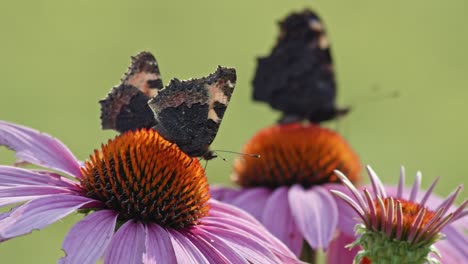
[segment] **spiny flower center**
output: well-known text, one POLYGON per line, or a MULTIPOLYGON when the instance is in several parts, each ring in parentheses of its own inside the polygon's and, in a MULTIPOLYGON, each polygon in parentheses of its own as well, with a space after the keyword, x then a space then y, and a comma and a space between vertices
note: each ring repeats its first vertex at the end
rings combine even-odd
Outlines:
POLYGON ((108 142, 100 151, 96 150, 82 169, 83 177, 81 181, 82 187, 90 198, 102 201, 110 209, 117 211, 121 220, 133 219, 148 222, 155 222, 163 226, 175 228, 182 228, 196 224, 198 219, 208 214, 209 206, 207 202, 209 198, 207 178, 197 159, 193 159, 184 153, 175 145, 165 140, 155 131, 151 129, 125 133, 108 142))
POLYGON ((243 157, 236 160, 234 167, 234 180, 243 187, 255 187, 260 186, 274 188, 281 186, 290 186, 294 184, 300 184, 306 188, 315 185, 339 181, 333 171, 339 170, 346 174, 353 181, 359 181, 360 163, 358 158, 343 138, 331 130, 314 125, 305 125, 297 124, 278 125, 261 130, 245 145, 243 152, 259 154, 261 158, 243 157))
MULTIPOLYGON (((423 230, 426 226, 435 217, 435 213, 431 211, 426 209, 420 205, 416 203, 407 200, 401 199, 395 201, 393 197, 388 197, 383 199, 384 211, 382 211, 382 209, 378 201, 374 201, 376 209, 376 219, 388 218, 389 207, 393 205, 393 211, 397 212, 401 206, 402 217, 401 234, 397 234, 397 214, 395 213, 392 221, 394 226, 389 228, 391 228, 394 230, 390 233, 390 238, 398 238, 398 240, 409 240, 409 236, 413 231, 413 236, 414 236, 423 230), (381 214, 385 211, 385 215, 381 214)), ((380 227, 377 227, 377 230, 383 230, 382 224, 384 222, 380 222, 380 227)))

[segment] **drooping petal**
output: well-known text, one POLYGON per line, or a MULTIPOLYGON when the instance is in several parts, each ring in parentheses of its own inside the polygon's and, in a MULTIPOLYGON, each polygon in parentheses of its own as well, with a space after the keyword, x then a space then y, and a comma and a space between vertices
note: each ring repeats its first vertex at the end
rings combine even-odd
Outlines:
POLYGON ((292 214, 295 220, 306 240, 312 248, 326 248, 333 237, 334 232, 337 226, 338 218, 338 213, 335 201, 331 194, 322 187, 318 186, 308 190, 304 190, 300 185, 293 185, 289 192, 289 201, 291 208, 292 214))
POLYGON ((295 259, 293 252, 278 239, 269 232, 253 217, 249 214, 238 208, 230 205, 213 200, 210 200, 210 216, 203 218, 203 221, 210 221, 210 224, 231 230, 236 229, 241 231, 245 231, 273 245, 273 250, 282 256, 286 256, 285 258, 289 259, 291 258, 295 259))
POLYGON ((69 191, 71 190, 66 188, 61 187, 51 186, 14 186, 12 187, 0 187, 0 198, 18 197, 23 196, 31 196, 44 195, 67 194, 77 194, 73 191, 69 191))
POLYGON ((0 186, 6 186, 29 185, 43 185, 65 187, 78 190, 77 184, 74 182, 57 174, 51 172, 35 171, 16 167, 8 166, 4 166, 0 165, 0 186))
POLYGON ((206 241, 210 243, 218 250, 220 254, 224 255, 229 261, 229 263, 240 264, 244 263, 246 264, 248 263, 245 257, 244 257, 237 252, 232 249, 224 240, 212 235, 210 232, 205 230, 203 225, 198 225, 193 227, 190 231, 193 234, 202 238, 206 241))
POLYGON ((277 238, 272 235, 254 218, 249 214, 233 206, 215 201, 216 200, 210 200, 210 215, 202 219, 202 224, 204 223, 208 225, 244 234, 250 237, 259 243, 264 245, 272 250, 276 256, 282 260, 282 262, 289 263, 291 260, 294 264, 296 257, 290 249, 286 246, 277 238))
POLYGON ((253 215, 257 219, 262 219, 263 212, 265 208, 266 201, 268 200, 271 193, 270 189, 264 188, 251 188, 249 189, 245 189, 229 202, 229 204, 236 206, 253 215))
POLYGON ((62 195, 45 196, 45 197, 36 199, 16 208, 9 216, 0 221, 0 242, 11 238, 29 233, 35 229, 41 229, 65 217, 80 208, 86 205, 90 205, 96 203, 94 200, 84 197, 72 195, 62 195))
POLYGON ((48 135, 29 128, 2 121, 0 121, 0 145, 3 145, 15 151, 16 152, 16 156, 20 161, 24 161, 48 168, 64 172, 72 176, 79 177, 81 175, 79 162, 67 147, 60 141, 48 135))
POLYGON ((195 234, 189 230, 187 230, 182 233, 192 242, 192 243, 204 256, 209 262, 210 263, 224 263, 228 264, 232 263, 230 259, 225 255, 218 250, 219 249, 212 244, 214 244, 214 240, 213 239, 209 240, 207 240, 200 236, 195 234))
POLYGON ((75 192, 69 189, 60 187, 50 186, 16 186, 12 187, 0 187, 0 207, 13 204, 22 202, 36 199, 40 197, 52 195, 63 194, 75 194, 75 192))
POLYGON ((274 256, 272 252, 268 250, 265 246, 250 238, 248 233, 236 232, 212 226, 206 226, 205 229, 211 233, 215 237, 222 240, 226 243, 234 250, 235 250, 241 254, 249 261, 253 263, 280 263, 278 259, 274 256))
POLYGON ((114 233, 118 214, 116 212, 109 210, 102 210, 90 214, 76 224, 75 224, 67 235, 62 246, 66 256, 59 260, 61 264, 68 264, 95 263, 104 253, 111 240, 114 233))
POLYGON ((145 242, 146 250, 143 256, 143 263, 148 264, 177 264, 177 260, 171 240, 170 235, 165 229, 154 223, 146 224, 146 238, 145 242))
POLYGON ((204 256, 196 246, 186 237, 180 233, 176 230, 168 230, 171 238, 172 245, 174 249, 177 260, 177 263, 209 263, 208 259, 204 256))
POLYGON ((9 216, 10 216, 11 212, 12 211, 10 211, 6 212, 0 213, 0 221, 4 219, 9 216))
MULTIPOLYGON (((335 198, 335 202, 337 209, 339 213, 337 226, 339 230, 343 232, 349 236, 354 236, 355 233, 354 228, 356 224, 361 222, 360 217, 356 211, 346 202, 342 199, 337 196, 332 196, 335 198)), ((328 185, 322 185, 326 188, 328 188, 331 190, 339 191, 349 196, 353 195, 349 189, 344 186, 340 185, 334 185, 330 187, 328 185)))
POLYGON ((107 251, 105 257, 104 263, 109 264, 121 264, 138 263, 142 263, 143 258, 143 254, 145 250, 145 237, 146 237, 144 224, 130 220, 123 224, 119 229, 114 235, 111 241, 107 251))
POLYGON ((214 199, 228 203, 229 203, 239 195, 243 190, 239 189, 235 189, 231 187, 227 187, 214 185, 215 186, 210 186, 210 195, 212 199, 214 199))
POLYGON ((303 242, 303 237, 292 215, 288 199, 288 187, 280 187, 273 192, 264 206, 263 217, 262 215, 261 221, 267 229, 289 247, 298 257, 301 253, 303 242))
POLYGON ((354 258, 360 249, 361 247, 357 246, 351 249, 345 247, 350 244, 355 240, 354 236, 349 236, 341 232, 330 244, 326 252, 327 264, 352 264, 354 258))
POLYGON ((468 238, 466 235, 466 230, 459 230, 452 224, 445 227, 442 231, 446 238, 436 243, 436 248, 440 244, 447 249, 444 251, 450 250, 449 254, 455 254, 460 256, 466 261, 468 261, 468 238), (450 247, 446 246, 449 245, 450 247))
POLYGON ((465 248, 461 251, 455 247, 454 246, 450 241, 446 240, 441 240, 437 242, 436 241, 435 245, 441 256, 441 263, 445 264, 445 263, 449 264, 456 263, 468 263, 467 248, 466 250, 467 245, 466 243, 463 245, 459 245, 459 247, 463 247, 465 248))

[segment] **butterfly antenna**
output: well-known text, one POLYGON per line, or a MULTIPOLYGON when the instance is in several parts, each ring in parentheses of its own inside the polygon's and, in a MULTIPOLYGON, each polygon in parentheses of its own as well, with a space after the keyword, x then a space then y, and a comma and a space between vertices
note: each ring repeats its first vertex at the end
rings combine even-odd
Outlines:
POLYGON ((223 161, 227 162, 227 159, 225 158, 221 155, 220 154, 218 151, 214 151, 213 149, 213 153, 215 153, 217 157, 221 158, 223 161))
MULTIPOLYGON (((245 156, 256 158, 260 158, 261 156, 260 154, 256 154, 244 153, 232 151, 222 150, 216 150, 213 152, 216 152, 219 156, 219 152, 223 152, 227 153, 236 154, 240 155, 245 156)), ((221 155, 220 157, 222 158, 221 155)), ((225 160, 224 157, 223 159, 225 160)))
POLYGON ((376 93, 378 94, 373 94, 371 95, 358 97, 352 105, 359 105, 373 103, 390 99, 395 99, 400 97, 401 96, 400 91, 396 90, 381 93, 379 88, 372 88, 372 92, 376 93))

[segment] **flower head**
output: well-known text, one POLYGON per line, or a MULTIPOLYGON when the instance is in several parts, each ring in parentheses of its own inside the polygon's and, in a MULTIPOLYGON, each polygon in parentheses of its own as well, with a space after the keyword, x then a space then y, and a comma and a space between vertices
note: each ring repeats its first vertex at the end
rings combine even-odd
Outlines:
POLYGON ((234 175, 233 180, 243 187, 267 187, 274 188, 282 186, 291 186, 298 183, 305 188, 326 183, 340 182, 334 173, 336 169, 345 171, 355 181, 359 180, 360 163, 358 158, 341 136, 331 130, 315 125, 304 125, 297 123, 292 124, 271 126, 260 131, 251 138, 244 147, 243 152, 260 154, 261 158, 243 157, 236 160, 234 167, 234 175))
POLYGON ((351 207, 357 214, 362 222, 355 227, 359 236, 351 246, 361 246, 362 250, 357 254, 355 260, 358 264, 362 259, 373 262, 377 261, 394 261, 402 263, 423 263, 427 262, 434 263, 438 262, 430 253, 440 254, 433 245, 443 237, 441 231, 451 223, 466 215, 465 209, 468 201, 463 202, 459 209, 451 209, 452 204, 462 189, 461 185, 433 211, 426 206, 432 195, 432 191, 436 184, 437 180, 433 182, 429 189, 421 198, 417 200, 421 179, 421 173, 417 174, 415 182, 408 197, 404 198, 404 170, 402 169, 396 195, 389 195, 378 177, 372 169, 368 167, 372 189, 371 193, 366 187, 362 193, 353 185, 345 175, 338 171, 335 173, 349 190, 349 194, 336 190, 330 191, 351 207))
POLYGON ((262 222, 270 231, 288 245, 293 252, 300 256, 305 244, 304 239, 311 248, 326 248, 334 235, 338 219, 338 211, 333 198, 327 189, 339 180, 333 173, 334 169, 339 168, 352 175, 354 181, 359 181, 360 161, 344 139, 331 130, 312 124, 304 125, 297 123, 284 125, 277 125, 261 130, 247 143, 243 151, 247 153, 253 153, 260 154, 261 158, 242 157, 235 162, 233 179, 243 188, 239 189, 221 188, 223 187, 212 188, 212 197, 235 205, 247 211, 262 222))
POLYGON ((86 217, 77 223, 66 236, 63 246, 66 256, 61 259, 61 263, 93 263, 103 256, 106 263, 259 263, 296 262, 295 257, 288 249, 272 236, 253 218, 239 209, 210 199, 206 177, 197 159, 192 159, 152 130, 143 130, 122 134, 95 151, 83 166, 61 142, 49 136, 28 128, 0 121, 0 144, 16 151, 16 155, 20 160, 64 173, 66 177, 53 171, 24 169, 10 166, 0 166, 0 207, 26 202, 6 213, 0 214, 0 242, 29 233, 33 230, 43 228, 76 211, 87 213, 86 217))

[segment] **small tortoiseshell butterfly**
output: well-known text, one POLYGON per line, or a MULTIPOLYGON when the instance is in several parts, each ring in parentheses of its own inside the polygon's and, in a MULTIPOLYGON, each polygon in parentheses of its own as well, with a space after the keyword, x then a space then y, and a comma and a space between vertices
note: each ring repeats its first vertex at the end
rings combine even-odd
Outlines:
POLYGON ((104 100, 98 101, 101 105, 101 123, 103 129, 113 129, 120 132, 142 128, 153 128, 167 140, 176 144, 184 152, 190 156, 203 158, 207 160, 216 157, 209 147, 216 135, 235 86, 236 78, 235 69, 218 66, 217 70, 208 76, 198 79, 192 79, 184 81, 173 79, 164 89, 158 65, 154 56, 148 52, 142 52, 132 58, 131 64, 122 79, 120 84, 112 89, 104 100))
POLYGON ((268 102, 272 108, 282 111, 283 115, 279 122, 284 123, 305 120, 315 123, 326 121, 347 113, 349 109, 340 109, 335 106, 336 84, 329 44, 324 27, 319 18, 313 11, 305 10, 299 13, 293 13, 280 23, 280 33, 276 45, 269 56, 259 59, 253 83, 254 90, 253 95, 254 100, 268 102))

